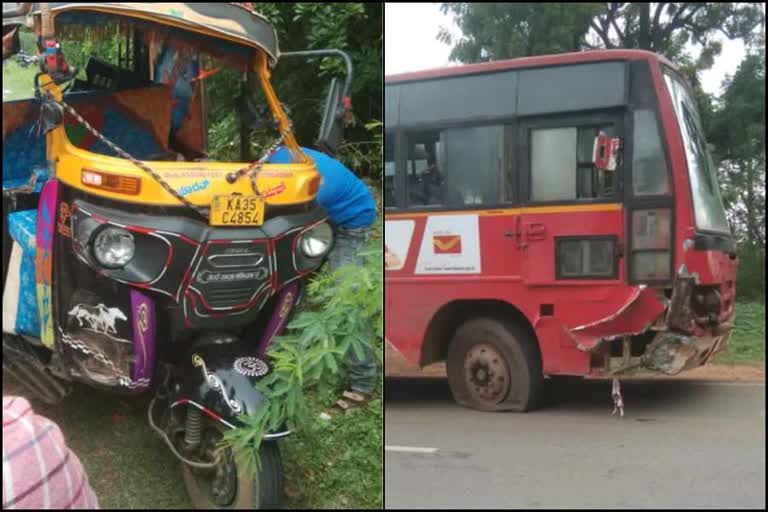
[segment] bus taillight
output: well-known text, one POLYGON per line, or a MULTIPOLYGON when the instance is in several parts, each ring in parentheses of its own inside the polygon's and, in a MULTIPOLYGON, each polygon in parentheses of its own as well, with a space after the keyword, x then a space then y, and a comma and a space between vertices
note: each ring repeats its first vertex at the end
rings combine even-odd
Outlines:
POLYGON ((667 209, 651 209, 647 210, 635 210, 632 215, 632 277, 636 280, 649 280, 668 279, 671 274, 671 211, 667 209))

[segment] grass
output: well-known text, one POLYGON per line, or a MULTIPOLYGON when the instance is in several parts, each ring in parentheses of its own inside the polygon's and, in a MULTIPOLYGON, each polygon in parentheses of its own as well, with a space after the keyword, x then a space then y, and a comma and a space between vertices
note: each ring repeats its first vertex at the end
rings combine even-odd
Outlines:
POLYGON ((344 508, 383 509, 383 409, 382 405, 383 373, 379 372, 377 388, 377 398, 368 403, 366 407, 351 412, 346 415, 332 414, 330 422, 319 418, 320 412, 329 410, 338 397, 335 393, 314 393, 309 396, 311 419, 305 429, 290 442, 283 443, 283 458, 287 475, 286 492, 292 507, 308 509, 344 508))
MULTIPOLYGON (((48 406, 39 402, 33 402, 34 411, 51 419, 59 425, 69 446, 82 461, 102 509, 191 509, 191 504, 186 493, 178 462, 161 439, 148 426, 146 414, 149 397, 122 398, 77 385, 73 393, 60 406, 48 406)), ((286 484, 286 507, 293 509, 318 508, 383 508, 382 456, 383 436, 383 413, 381 399, 370 402, 366 408, 345 416, 334 416, 330 422, 319 420, 318 415, 335 401, 335 394, 327 393, 322 398, 316 390, 310 396, 310 411, 313 419, 307 428, 281 442, 286 484)), ((3 392, 8 392, 7 384, 15 385, 9 377, 3 376, 3 392)), ((377 395, 381 397, 381 377, 377 395)))
POLYGON ((734 330, 726 352, 718 358, 718 363, 737 364, 765 364, 765 303, 737 303, 734 330))
POLYGON ((33 97, 34 94, 33 81, 35 73, 40 69, 36 66, 32 65, 26 68, 22 67, 10 58, 3 63, 3 102, 8 101, 33 97))

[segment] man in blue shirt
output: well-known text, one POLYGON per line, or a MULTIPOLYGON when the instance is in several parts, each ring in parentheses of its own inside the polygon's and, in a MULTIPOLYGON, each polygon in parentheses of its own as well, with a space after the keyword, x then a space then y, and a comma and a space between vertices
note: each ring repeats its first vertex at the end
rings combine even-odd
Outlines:
MULTIPOLYGON (((357 254, 363 249, 369 238, 369 229, 376 218, 375 201, 368 187, 351 171, 339 161, 321 152, 302 147, 302 151, 314 161, 322 178, 321 184, 316 198, 318 202, 327 212, 336 235, 335 246, 329 257, 330 268, 335 269, 348 264, 362 266, 365 260, 357 254)), ((351 349, 346 359, 350 375, 352 393, 346 391, 343 396, 354 402, 361 403, 365 401, 375 388, 376 378, 376 363, 373 351, 367 351, 363 359, 359 361, 351 349)), ((283 145, 269 159, 269 163, 289 163, 293 161, 288 150, 283 145)), ((346 409, 349 405, 341 399, 339 406, 346 409)), ((370 336, 371 341, 375 335, 372 330, 370 336)))

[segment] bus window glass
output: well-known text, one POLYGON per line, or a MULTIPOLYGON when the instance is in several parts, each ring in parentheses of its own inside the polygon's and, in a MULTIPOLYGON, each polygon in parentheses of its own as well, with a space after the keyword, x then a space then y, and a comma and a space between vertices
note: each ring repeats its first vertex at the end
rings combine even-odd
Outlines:
POLYGON ((448 205, 459 207, 482 204, 499 204, 499 185, 503 126, 483 126, 444 130, 441 134, 443 168, 445 172, 446 180, 445 200, 448 205))
POLYGON ((592 159, 595 137, 602 131, 610 137, 617 136, 614 126, 605 126, 589 126, 549 129, 533 129, 531 139, 531 166, 532 200, 542 201, 589 199, 612 197, 614 192, 615 171, 603 171, 595 169, 592 159))
POLYGON ((665 80, 672 99, 677 120, 683 140, 691 185, 696 223, 698 228, 726 233, 730 232, 714 168, 706 149, 706 144, 695 104, 686 87, 680 81, 669 74, 665 74, 665 80))
POLYGON ((576 199, 589 199, 613 196, 613 187, 615 171, 597 170, 592 163, 595 139, 601 131, 611 137, 615 137, 616 133, 612 126, 600 126, 596 127, 578 127, 577 168, 577 180, 576 199))
POLYGON ((558 278, 613 278, 616 274, 615 239, 604 239, 560 240, 556 241, 557 249, 558 278))
POLYGON ((559 257, 560 263, 560 274, 565 277, 577 277, 582 275, 582 249, 580 241, 564 241, 560 243, 560 253, 559 257))
POLYGON ((407 180, 408 206, 418 206, 443 205, 444 173, 439 159, 440 149, 440 132, 426 132, 408 135, 407 180))
POLYGON ((633 190, 635 195, 662 195, 671 193, 668 173, 659 135, 657 121, 654 111, 647 109, 641 109, 633 111, 633 119, 634 123, 633 136, 632 174, 633 190))
POLYGON ((398 207, 397 201, 395 172, 394 147, 394 135, 387 135, 385 138, 385 153, 384 176, 384 187, 385 191, 384 200, 385 207, 398 207))
POLYGON ((533 200, 575 200, 576 186, 576 154, 577 132, 576 128, 557 128, 555 129, 537 129, 532 131, 531 138, 531 196, 533 200))

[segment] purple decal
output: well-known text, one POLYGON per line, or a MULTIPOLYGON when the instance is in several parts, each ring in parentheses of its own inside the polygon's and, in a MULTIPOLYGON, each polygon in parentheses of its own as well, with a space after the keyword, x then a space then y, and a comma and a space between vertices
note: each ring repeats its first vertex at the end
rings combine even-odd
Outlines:
POLYGON ((285 322, 290 312, 298 299, 299 293, 299 283, 295 281, 285 286, 280 292, 275 309, 258 348, 258 353, 263 357, 274 336, 279 335, 285 326, 285 322))
POLYGON ((149 381, 152 377, 154 364, 155 350, 155 305, 153 300, 140 292, 134 289, 130 290, 133 328, 133 343, 136 360, 132 374, 132 380, 136 381, 142 379, 149 381))
POLYGON ((38 215, 36 229, 36 254, 35 258, 36 274, 36 291, 39 317, 40 321, 40 339, 45 346, 52 348, 54 343, 52 308, 52 292, 51 288, 52 280, 52 249, 55 225, 58 190, 58 180, 49 180, 43 185, 38 206, 38 215))
POLYGON ((52 248, 53 238, 53 233, 55 222, 56 206, 58 191, 58 180, 49 180, 43 186, 40 196, 38 208, 37 249, 49 250, 52 248))

